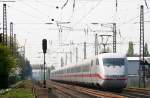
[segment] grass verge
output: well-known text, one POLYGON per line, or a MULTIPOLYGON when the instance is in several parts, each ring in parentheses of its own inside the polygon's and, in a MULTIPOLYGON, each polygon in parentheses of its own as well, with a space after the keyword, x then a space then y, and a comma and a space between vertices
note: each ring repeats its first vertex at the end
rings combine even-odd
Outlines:
POLYGON ((12 87, 12 91, 11 89, 10 91, 5 93, 4 95, 0 96, 0 98, 34 98, 34 96, 32 92, 32 82, 30 81, 23 81, 20 83, 14 84, 16 85, 12 87))

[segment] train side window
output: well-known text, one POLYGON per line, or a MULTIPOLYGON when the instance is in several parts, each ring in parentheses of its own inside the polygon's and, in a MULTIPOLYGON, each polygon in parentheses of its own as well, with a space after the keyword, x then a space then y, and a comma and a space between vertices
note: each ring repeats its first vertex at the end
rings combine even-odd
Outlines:
POLYGON ((69 73, 69 68, 67 68, 67 73, 69 73))
POLYGON ((81 67, 78 67, 78 72, 81 72, 81 67))
POLYGON ((72 71, 74 71, 72 67, 71 69, 71 73, 75 73, 72 71))
POLYGON ((69 73, 71 73, 71 69, 69 67, 69 73))

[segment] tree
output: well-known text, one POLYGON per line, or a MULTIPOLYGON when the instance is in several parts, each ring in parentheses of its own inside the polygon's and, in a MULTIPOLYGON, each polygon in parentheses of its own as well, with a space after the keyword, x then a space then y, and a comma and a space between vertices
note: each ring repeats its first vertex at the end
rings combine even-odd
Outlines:
POLYGON ((144 56, 149 56, 148 45, 149 44, 145 43, 144 52, 144 56))
POLYGON ((7 88, 8 86, 8 79, 10 74, 13 70, 13 68, 16 68, 17 62, 16 58, 11 55, 11 51, 8 47, 1 44, 0 45, 0 88, 7 88))
POLYGON ((133 42, 131 41, 130 40, 129 45, 127 55, 128 56, 133 56, 134 54, 133 42))
POLYGON ((50 71, 55 70, 55 67, 53 65, 50 67, 50 71))
POLYGON ((50 74, 52 70, 55 70, 55 68, 52 64, 49 69, 48 67, 48 76, 50 79, 50 74))

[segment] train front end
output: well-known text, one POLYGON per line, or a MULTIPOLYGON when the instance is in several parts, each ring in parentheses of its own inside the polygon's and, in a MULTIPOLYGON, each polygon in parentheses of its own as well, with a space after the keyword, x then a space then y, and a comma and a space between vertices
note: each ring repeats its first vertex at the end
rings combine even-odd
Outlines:
POLYGON ((122 54, 112 53, 105 53, 107 54, 103 54, 103 56, 101 58, 102 65, 103 65, 101 70, 103 74, 103 78, 101 82, 101 86, 104 88, 113 89, 122 89, 126 87, 127 83, 127 61, 126 56, 122 54))

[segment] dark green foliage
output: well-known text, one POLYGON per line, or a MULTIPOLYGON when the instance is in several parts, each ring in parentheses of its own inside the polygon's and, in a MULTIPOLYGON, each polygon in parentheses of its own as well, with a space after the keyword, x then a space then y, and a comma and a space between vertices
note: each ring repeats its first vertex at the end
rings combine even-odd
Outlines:
POLYGON ((15 58, 11 55, 11 52, 9 48, 0 44, 0 73, 8 73, 8 75, 10 71, 11 73, 11 69, 15 67, 17 63, 15 58))
POLYGON ((53 65, 52 65, 49 70, 51 71, 56 69, 55 68, 53 65))
POLYGON ((1 44, 0 45, 0 88, 7 88, 8 84, 8 79, 9 75, 12 71, 13 68, 16 68, 17 62, 15 58, 15 56, 14 58, 11 54, 11 51, 8 47, 1 44))
POLYGON ((130 40, 129 45, 127 55, 128 56, 133 56, 134 54, 133 42, 131 41, 130 40))

